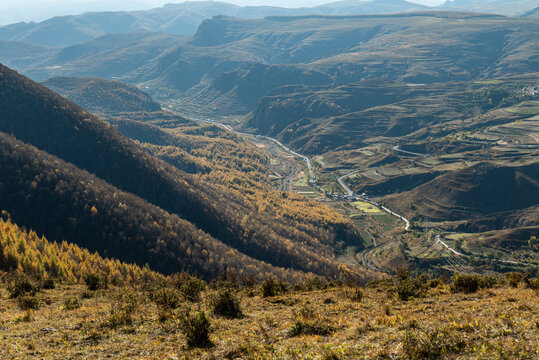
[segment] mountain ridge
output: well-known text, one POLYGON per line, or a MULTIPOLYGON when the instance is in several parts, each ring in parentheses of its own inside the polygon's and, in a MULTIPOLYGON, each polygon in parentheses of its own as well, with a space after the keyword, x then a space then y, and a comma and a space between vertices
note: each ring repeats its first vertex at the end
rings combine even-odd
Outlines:
POLYGON ((303 15, 312 13, 327 14, 371 13, 398 12, 426 9, 426 7, 401 0, 384 0, 375 4, 374 1, 351 1, 332 3, 311 8, 299 8, 293 9, 268 6, 246 6, 242 7, 218 1, 187 2, 180 4, 168 4, 162 7, 146 10, 126 12, 97 12, 78 15, 56 17, 37 23, 19 23, 6 26, 0 28, 0 39, 33 42, 51 46, 66 46, 94 39, 107 34, 135 31, 159 31, 177 35, 193 35, 202 21, 217 15, 224 15, 242 18, 262 18, 269 15, 303 15), (50 40, 47 34, 62 34, 50 40))
POLYGON ((249 256, 276 262, 282 267, 299 268, 306 266, 304 270, 336 277, 341 266, 334 259, 331 246, 336 241, 358 241, 357 231, 351 223, 342 218, 333 220, 324 219, 322 224, 305 216, 304 228, 299 232, 294 218, 286 218, 276 212, 270 213, 260 211, 239 193, 216 190, 212 185, 186 173, 154 157, 133 141, 126 138, 107 124, 46 88, 0 65, 0 108, 4 109, 4 116, 0 120, 0 131, 12 134, 18 139, 34 146, 95 175, 112 186, 139 197, 152 206, 159 206, 158 210, 169 213, 197 226, 222 244, 241 251, 249 256), (32 104, 28 106, 13 106, 13 104, 32 104), (295 248, 296 254, 290 252, 290 248, 295 248), (276 259, 275 253, 282 254, 276 259))

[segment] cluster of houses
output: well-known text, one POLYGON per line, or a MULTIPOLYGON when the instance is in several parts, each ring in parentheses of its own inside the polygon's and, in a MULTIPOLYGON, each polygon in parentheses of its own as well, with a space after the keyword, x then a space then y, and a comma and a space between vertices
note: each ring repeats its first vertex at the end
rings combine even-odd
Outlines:
POLYGON ((525 95, 529 95, 534 96, 539 95, 539 85, 534 85, 536 86, 529 86, 522 89, 517 92, 520 94, 525 95))
POLYGON ((370 201, 369 202, 369 198, 366 193, 364 193, 360 195, 356 195, 352 192, 351 194, 346 194, 346 195, 334 193, 329 193, 325 195, 333 200, 348 201, 366 201, 374 204, 377 205, 377 204, 370 201))

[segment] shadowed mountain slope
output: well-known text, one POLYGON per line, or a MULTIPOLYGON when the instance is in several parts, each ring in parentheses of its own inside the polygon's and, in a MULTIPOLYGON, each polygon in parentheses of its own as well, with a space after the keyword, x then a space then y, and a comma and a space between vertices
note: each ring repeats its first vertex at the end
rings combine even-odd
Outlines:
POLYGON ((122 191, 86 172, 4 134, 0 132, 0 171, 2 182, 0 193, 3 208, 7 209, 15 222, 29 226, 52 239, 66 240, 93 251, 125 261, 142 265, 148 263, 154 269, 166 274, 182 271, 188 271, 207 277, 215 277, 228 268, 239 270, 250 267, 254 272, 274 272, 280 276, 286 276, 284 272, 275 269, 270 265, 261 263, 233 250, 187 222, 156 207, 131 194, 122 191))
POLYGON ((242 193, 214 190, 212 185, 189 175, 147 154, 145 150, 119 133, 110 126, 44 87, 33 82, 4 67, 0 67, 0 106, 4 115, 0 120, 0 131, 11 134, 19 139, 93 174, 117 188, 138 196, 149 203, 190 222, 215 238, 247 255, 263 261, 274 262, 275 265, 332 276, 338 274, 340 266, 333 259, 332 247, 336 240, 355 242, 359 239, 357 230, 350 222, 339 217, 332 219, 309 218, 308 212, 303 218, 286 218, 277 211, 268 214, 248 204, 242 193), (300 231, 296 225, 302 223, 304 228, 300 231))
POLYGON ((94 78, 54 78, 46 80, 43 85, 66 97, 71 101, 92 112, 104 113, 117 112, 125 112, 144 111, 148 112, 157 111, 161 109, 160 105, 154 101, 145 93, 133 86, 116 81, 111 81, 94 78))
MULTIPOLYGON (((186 39, 181 36, 151 32, 111 34, 56 50, 44 60, 33 64, 26 73, 36 80, 43 80, 54 77, 65 76, 111 78, 120 78, 129 72, 135 72, 158 56, 176 47, 186 39)), ((13 64, 20 68, 19 63, 14 60, 13 64)))
POLYGON ((479 222, 486 222, 489 218, 493 219, 491 228, 498 229, 506 227, 527 226, 537 225, 539 196, 539 164, 519 167, 498 166, 486 164, 480 164, 465 169, 444 174, 427 183, 407 192, 387 197, 386 202, 394 208, 412 218, 419 218, 427 216, 438 221, 456 221, 465 220, 471 222, 475 219, 479 222), (517 220, 527 217, 531 220, 525 223, 517 220), (507 220, 511 217, 515 217, 513 224, 508 224, 507 220))

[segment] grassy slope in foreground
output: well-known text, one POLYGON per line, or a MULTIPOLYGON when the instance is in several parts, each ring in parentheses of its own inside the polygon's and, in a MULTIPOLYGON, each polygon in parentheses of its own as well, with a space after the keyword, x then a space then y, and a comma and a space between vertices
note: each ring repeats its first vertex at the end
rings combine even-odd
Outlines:
MULTIPOLYGON (((244 296, 239 305, 244 317, 229 319, 213 313, 212 299, 227 285, 219 284, 202 292, 201 302, 184 302, 178 291, 170 287, 140 288, 115 288, 90 294, 90 299, 81 296, 89 291, 83 286, 63 286, 56 290, 46 290, 40 295, 48 301, 29 315, 20 309, 15 300, 0 297, 2 312, 0 335, 3 339, 2 352, 6 357, 45 358, 75 357, 82 359, 99 357, 141 358, 228 359, 237 358, 287 359, 297 358, 338 359, 534 359, 539 355, 537 347, 538 315, 537 290, 530 289, 516 278, 516 289, 503 282, 494 286, 485 280, 486 288, 470 294, 450 291, 449 285, 432 282, 423 285, 423 295, 403 301, 394 296, 394 286, 389 282, 362 289, 343 287, 328 288, 307 286, 276 297, 262 297, 259 287, 234 288, 235 296, 244 296), (203 329, 210 325, 209 341, 200 342, 203 348, 189 347, 181 321, 189 312, 192 317, 202 309, 208 322, 196 322, 203 329), (64 299, 78 299, 78 307, 67 310, 64 299), (164 302, 155 294, 168 294, 168 298, 181 301, 164 302)), ((0 295, 6 291, 0 286, 0 295)))

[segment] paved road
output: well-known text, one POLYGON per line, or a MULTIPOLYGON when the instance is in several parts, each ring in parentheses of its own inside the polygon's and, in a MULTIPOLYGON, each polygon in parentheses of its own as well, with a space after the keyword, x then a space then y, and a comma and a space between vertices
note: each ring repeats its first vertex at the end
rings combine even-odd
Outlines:
MULTIPOLYGON (((398 214, 383 206, 378 206, 380 205, 376 203, 365 199, 362 200, 365 201, 371 204, 379 207, 386 212, 393 216, 397 217, 403 221, 404 221, 405 225, 405 229, 407 232, 410 228, 410 223, 408 219, 407 219, 403 216, 398 214)), ((337 180, 340 186, 341 186, 348 196, 353 196, 354 194, 352 190, 344 183, 344 179, 362 170, 358 169, 342 176, 337 180)))
POLYGON ((282 178, 282 191, 288 191, 290 187, 290 185, 291 179, 295 172, 295 168, 292 162, 288 160, 285 161, 290 165, 290 172, 282 178))
POLYGON ((392 211, 386 207, 385 206, 381 206, 381 209, 385 211, 394 216, 399 218, 405 222, 405 229, 407 232, 410 228, 410 223, 408 219, 407 219, 403 216, 396 213, 392 211))
POLYGON ((438 233, 435 237, 436 242, 441 244, 443 246, 448 250, 453 253, 459 256, 463 256, 465 255, 455 250, 450 247, 442 240, 440 235, 438 233))
POLYGON ((292 150, 286 146, 276 139, 267 136, 245 133, 234 130, 231 126, 212 120, 207 119, 189 118, 192 120, 214 124, 224 128, 225 129, 235 133, 239 135, 246 136, 253 136, 271 141, 275 143, 287 152, 293 155, 302 159, 306 164, 308 169, 309 175, 309 181, 315 180, 315 176, 314 176, 312 164, 310 160, 307 156, 300 154, 292 150))
POLYGON ((430 155, 429 154, 425 154, 413 152, 408 151, 400 149, 400 147, 399 145, 395 145, 394 147, 393 145, 393 150, 399 152, 411 155, 423 157, 430 157, 430 155))
POLYGON ((241 135, 254 136, 268 140, 273 142, 283 149, 287 152, 293 155, 302 159, 306 163, 309 173, 309 180, 314 180, 315 178, 313 171, 312 165, 310 159, 304 155, 298 153, 292 150, 286 146, 276 139, 269 137, 261 135, 256 135, 244 133, 236 132, 237 133, 241 135))
POLYGON ((358 169, 342 176, 337 180, 339 184, 344 190, 348 196, 353 196, 353 191, 345 184, 343 180, 346 178, 359 172, 360 170, 358 169))
MULTIPOLYGON (((442 239, 440 235, 436 235, 435 239, 437 244, 438 243, 439 243, 443 246, 450 252, 458 256, 466 256, 466 255, 457 251, 446 244, 442 239)), ((538 264, 534 264, 526 262, 520 262, 509 260, 507 260, 491 259, 497 262, 499 262, 509 264, 529 266, 534 266, 538 264)), ((473 258, 480 259, 486 259, 486 257, 478 256, 473 256, 473 258)))

